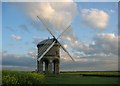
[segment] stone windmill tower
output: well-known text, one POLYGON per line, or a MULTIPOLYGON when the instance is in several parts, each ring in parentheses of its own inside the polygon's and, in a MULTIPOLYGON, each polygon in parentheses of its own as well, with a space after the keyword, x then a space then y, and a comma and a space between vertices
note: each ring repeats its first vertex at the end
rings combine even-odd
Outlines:
MULTIPOLYGON (((45 73, 50 73, 59 74, 59 64, 60 60, 59 62, 60 58, 60 45, 56 42, 52 47, 40 60, 41 61, 37 61, 38 67, 38 72, 43 73, 44 69, 43 71, 43 68, 44 67, 45 67, 45 73), (44 62, 44 66, 43 66, 43 64, 44 62)), ((48 49, 49 45, 56 39, 52 38, 54 39, 47 39, 41 42, 37 45, 38 49, 38 59, 40 55, 41 56, 43 53, 43 51, 44 53, 46 49, 44 48, 47 47, 48 49)))
MULTIPOLYGON (((45 74, 57 74, 61 73, 59 71, 60 57, 60 47, 68 54, 73 61, 74 61, 74 60, 69 53, 68 51, 67 53, 67 51, 61 44, 58 40, 67 29, 69 29, 70 25, 69 27, 66 27, 68 28, 64 31, 56 38, 52 33, 46 26, 46 28, 53 37, 52 39, 47 39, 42 41, 37 45, 38 49, 37 65, 37 72, 42 73, 43 73, 44 70, 45 72, 45 74)), ((46 24, 42 21, 42 19, 37 16, 39 20, 40 19, 44 25, 46 24)))

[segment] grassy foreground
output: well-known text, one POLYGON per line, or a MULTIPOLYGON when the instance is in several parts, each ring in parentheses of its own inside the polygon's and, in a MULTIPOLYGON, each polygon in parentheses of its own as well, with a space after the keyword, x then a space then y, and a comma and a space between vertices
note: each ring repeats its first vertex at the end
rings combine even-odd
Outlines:
POLYGON ((42 84, 45 77, 45 76, 41 74, 28 72, 16 71, 12 71, 4 70, 6 71, 2 71, 2 85, 4 86, 12 84, 16 85, 23 84, 27 84, 31 85, 42 84))
POLYGON ((63 72, 59 75, 46 75, 35 73, 28 72, 12 71, 4 71, 6 70, 2 71, 2 80, 3 86, 5 86, 11 84, 17 84, 17 85, 21 84, 25 84, 34 85, 34 86, 38 84, 118 84, 118 77, 116 76, 119 76, 118 72, 63 72), (104 75, 104 77, 94 76, 83 76, 86 75, 104 75), (105 77, 105 75, 109 76, 111 77, 105 77), (111 76, 112 74, 112 78, 111 76), (113 77, 114 76, 116 77, 113 77))

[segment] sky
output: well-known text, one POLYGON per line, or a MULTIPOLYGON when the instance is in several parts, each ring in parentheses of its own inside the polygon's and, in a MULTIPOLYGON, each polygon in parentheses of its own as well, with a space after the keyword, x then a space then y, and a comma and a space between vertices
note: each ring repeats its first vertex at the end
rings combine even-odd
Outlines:
POLYGON ((61 49, 60 60, 60 70, 68 71, 114 71, 118 70, 118 37, 119 39, 118 30, 118 3, 116 2, 50 2, 41 2, 37 3, 33 2, 2 2, 2 53, 1 51, 2 57, 2 63, 3 69, 20 70, 28 71, 32 71, 36 69, 37 48, 37 44, 41 41, 48 38, 48 37, 53 38, 50 34, 46 29, 47 26, 53 34, 57 37, 70 25, 72 26, 58 39, 60 42, 62 44, 75 60, 75 62, 72 62, 69 56, 61 49), (36 17, 39 16, 44 21, 46 25, 43 25, 41 21, 36 17))

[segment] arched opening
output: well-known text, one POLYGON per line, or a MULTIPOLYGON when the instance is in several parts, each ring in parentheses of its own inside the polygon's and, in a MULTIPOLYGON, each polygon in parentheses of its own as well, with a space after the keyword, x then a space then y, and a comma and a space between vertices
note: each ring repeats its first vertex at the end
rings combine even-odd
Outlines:
POLYGON ((39 62, 38 65, 39 63, 39 67, 38 68, 40 73, 50 74, 54 73, 55 74, 59 74, 59 59, 57 59, 57 58, 53 60, 51 59, 46 58, 42 58, 39 62))
POLYGON ((42 58, 41 61, 42 62, 41 67, 43 69, 40 71, 46 74, 48 73, 48 66, 49 62, 47 58, 42 58))
POLYGON ((45 72, 45 62, 43 60, 43 72, 45 72))
POLYGON ((53 59, 53 73, 55 74, 59 74, 59 59, 55 59, 54 61, 53 59))

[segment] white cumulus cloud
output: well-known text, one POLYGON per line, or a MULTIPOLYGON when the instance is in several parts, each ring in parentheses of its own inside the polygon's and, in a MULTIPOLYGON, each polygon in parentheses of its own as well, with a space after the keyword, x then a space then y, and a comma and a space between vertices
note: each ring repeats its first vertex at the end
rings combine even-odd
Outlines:
POLYGON ((113 33, 104 33, 100 34, 97 34, 97 35, 94 39, 95 44, 89 46, 91 47, 95 50, 91 51, 94 53, 102 53, 102 52, 107 54, 110 53, 117 55, 118 53, 118 36, 117 36, 113 33))
POLYGON ((88 27, 96 29, 103 29, 107 26, 109 18, 109 16, 105 11, 97 9, 82 9, 80 13, 81 14, 82 22, 88 26, 88 27))
POLYGON ((60 32, 58 31, 63 31, 69 24, 70 26, 70 24, 75 16, 77 11, 77 7, 76 3, 72 2, 67 2, 69 0, 64 1, 66 2, 60 2, 61 3, 53 2, 47 2, 31 3, 22 3, 17 6, 20 6, 21 9, 22 7, 24 11, 32 20, 33 18, 33 21, 39 22, 37 16, 38 16, 43 19, 43 17, 46 21, 46 26, 49 26, 49 30, 50 29, 51 29, 50 27, 55 28, 55 31, 60 32))
POLYGON ((11 36, 13 40, 14 40, 18 41, 22 39, 21 36, 20 36, 13 34, 11 36))
POLYGON ((38 58, 37 57, 37 52, 33 51, 30 51, 26 54, 29 56, 33 58, 34 59, 38 58))

